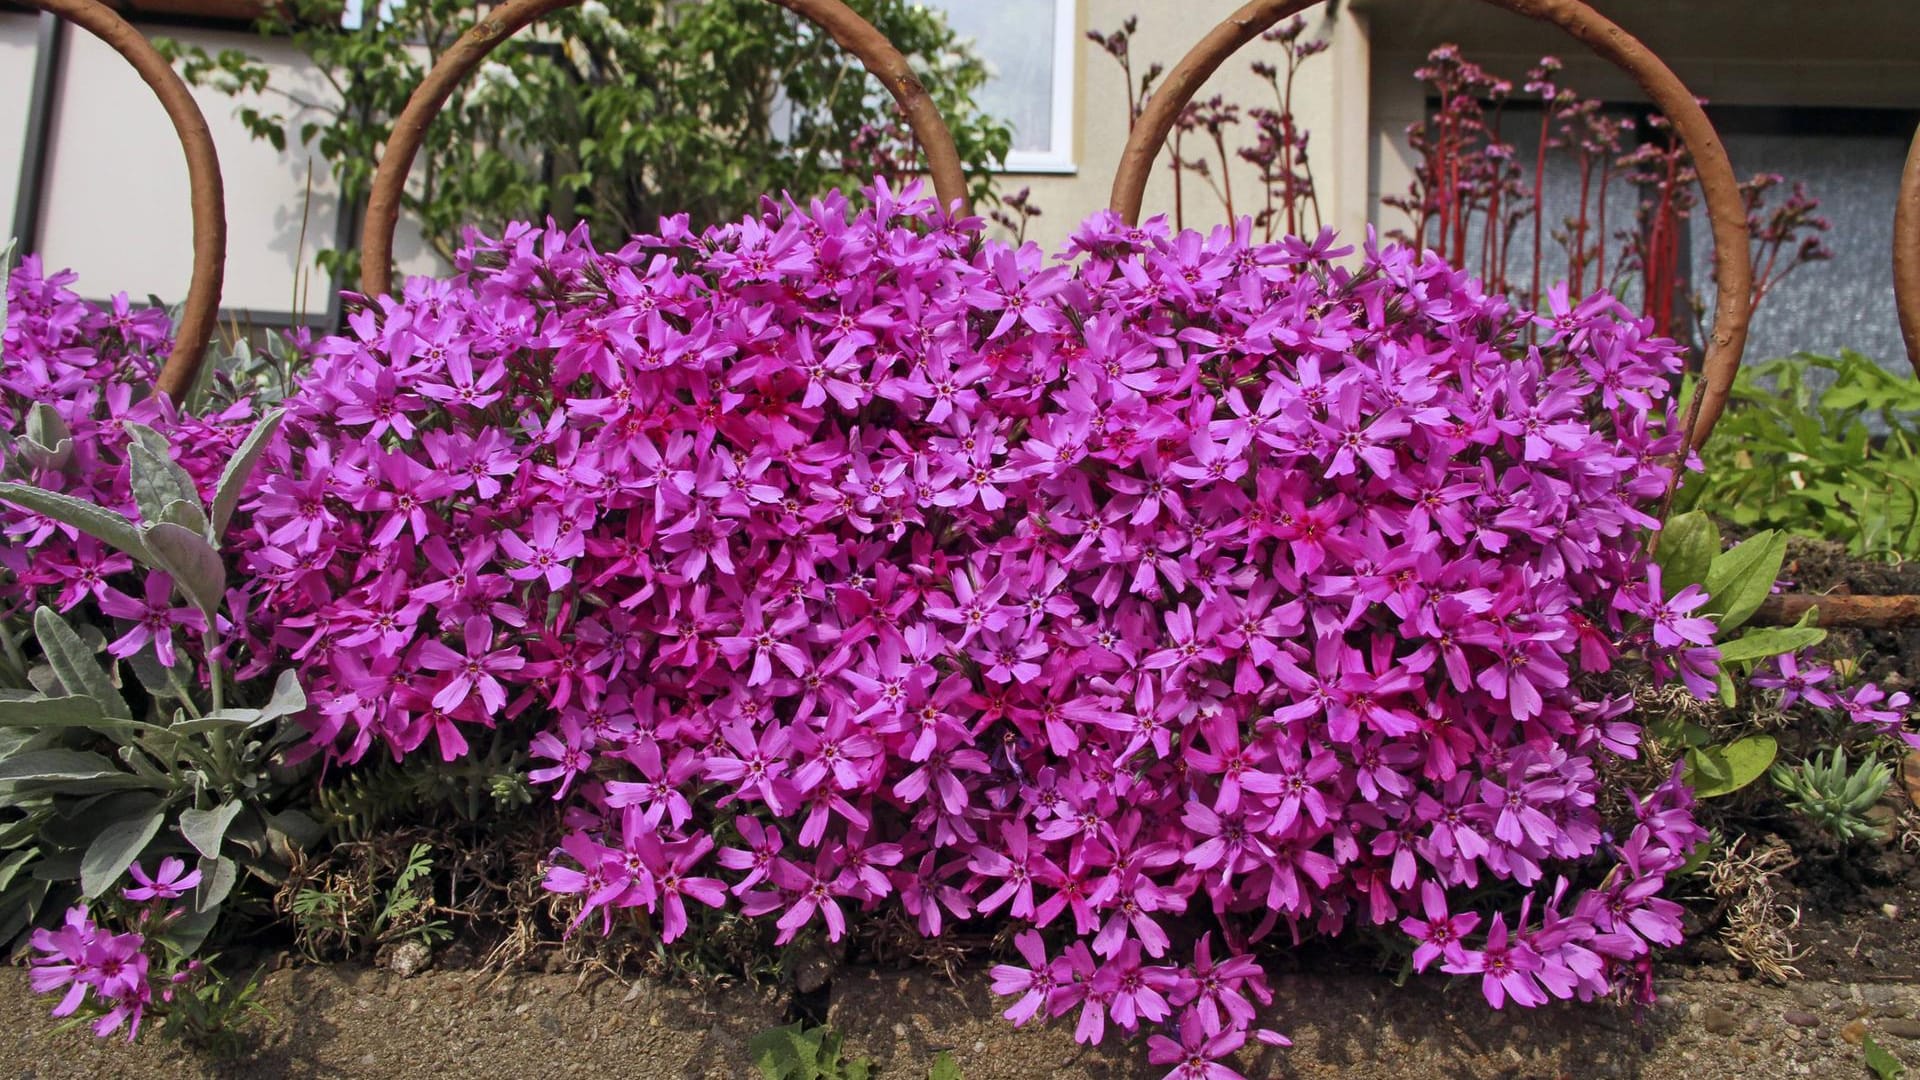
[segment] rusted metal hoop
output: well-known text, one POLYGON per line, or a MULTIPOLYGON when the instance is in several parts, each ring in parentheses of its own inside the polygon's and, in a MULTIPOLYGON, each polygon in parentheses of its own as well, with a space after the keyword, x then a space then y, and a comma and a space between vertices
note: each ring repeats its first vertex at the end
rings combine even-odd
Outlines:
POLYGON ((1893 234, 1893 273, 1896 304, 1909 362, 1920 375, 1920 131, 1917 131, 1905 165, 1894 221, 1893 234))
MULTIPOLYGON (((542 16, 581 0, 509 0, 484 16, 441 57, 412 95, 396 122, 373 180, 362 237, 361 290, 368 295, 387 293, 391 285, 392 244, 406 179, 428 126, 456 87, 503 41, 542 16)), ((904 113, 912 132, 926 154, 936 194, 948 208, 958 202, 962 213, 971 213, 965 175, 952 135, 906 60, 884 35, 840 0, 771 0, 823 28, 886 86, 904 113)))
POLYGON ((23 0, 27 4, 81 27, 121 54, 154 92, 173 124, 186 159, 190 183, 193 241, 192 277, 171 353, 156 382, 156 388, 179 402, 194 383, 218 319, 226 249, 226 227, 223 186, 217 154, 206 120, 180 77, 144 36, 99 0, 23 0))
MULTIPOLYGON (((1666 65, 1635 38, 1579 0, 1485 0, 1495 6, 1552 23, 1629 73, 1673 124, 1691 154, 1701 184, 1719 258, 1714 326, 1703 365, 1703 379, 1695 400, 1690 442, 1696 447, 1703 444, 1725 406, 1744 349, 1751 306, 1752 267, 1745 211, 1736 178, 1721 142, 1696 99, 1666 65)), ((1168 73, 1132 131, 1114 181, 1110 206, 1130 223, 1137 221, 1149 173, 1180 112, 1227 57, 1278 22, 1316 5, 1320 0, 1251 0, 1210 32, 1168 73)))

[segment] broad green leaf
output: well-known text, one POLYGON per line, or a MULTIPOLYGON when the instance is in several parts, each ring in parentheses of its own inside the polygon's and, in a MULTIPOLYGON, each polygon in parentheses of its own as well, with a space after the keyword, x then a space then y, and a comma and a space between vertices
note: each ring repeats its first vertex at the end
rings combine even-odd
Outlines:
POLYGON ((820 1032, 808 1031, 798 1022, 764 1031, 751 1037, 748 1049, 751 1058, 765 1080, 791 1080, 817 1077, 819 1073, 820 1032))
POLYGON ((34 404, 27 416, 24 435, 17 442, 23 456, 36 468, 61 470, 70 458, 73 444, 70 430, 56 409, 44 402, 34 404))
MULTIPOLYGON (((17 883, 0 896, 0 948, 6 947, 32 923, 54 887, 51 881, 34 877, 17 883)), ((0 299, 4 299, 4 289, 0 289, 0 299)))
POLYGON ((3 860, 0 860, 0 892, 3 892, 10 887, 19 870, 37 854, 37 850, 30 847, 14 851, 3 860))
POLYGON ((26 435, 43 446, 52 447, 61 442, 71 440, 71 431, 57 410, 48 402, 38 402, 29 410, 26 420, 26 435))
POLYGON ((1717 616, 1721 634, 1741 626, 1770 594, 1784 560, 1786 548, 1786 535, 1768 530, 1756 534, 1732 549, 1715 558, 1707 573, 1705 586, 1710 598, 1704 612, 1717 616))
POLYGON ((156 809, 141 815, 116 822, 104 829, 89 847, 81 863, 80 879, 83 895, 100 900, 118 882, 129 866, 142 853, 164 824, 164 810, 156 809))
POLYGON ((173 523, 204 537, 206 530, 206 521, 204 510, 196 501, 177 499, 166 504, 157 521, 173 523))
POLYGON ((1697 510, 1675 516, 1667 521, 1660 531, 1655 561, 1661 568, 1664 591, 1670 596, 1690 585, 1704 585, 1711 564, 1721 551, 1721 538, 1718 528, 1706 513, 1697 510))
POLYGON ((67 696, 15 699, 0 701, 0 725, 11 727, 37 727, 54 728, 102 726, 107 720, 98 703, 91 696, 67 695, 67 696))
POLYGON ((197 866, 203 877, 194 892, 194 910, 203 912, 217 908, 229 894, 237 881, 237 865, 232 858, 221 857, 211 859, 202 857, 197 866))
POLYGON ((242 808, 242 804, 236 801, 224 804, 212 810, 188 809, 180 812, 178 824, 182 836, 203 856, 210 859, 218 858, 227 828, 242 808))
POLYGON ((223 537, 249 476, 280 425, 284 415, 280 409, 269 411, 259 420, 224 468, 218 482, 212 504, 211 538, 217 543, 223 537))
POLYGON ((1862 1043, 1868 1068, 1874 1073, 1878 1080, 1900 1080, 1906 1073, 1905 1065, 1870 1036, 1870 1034, 1865 1036, 1862 1043))
POLYGON ((185 698, 194 678, 191 663, 183 650, 176 650, 176 661, 172 670, 162 667, 153 650, 144 649, 127 658, 126 662, 144 689, 155 698, 185 698))
POLYGON ((963 1080, 961 1072, 957 1064, 949 1052, 942 1050, 936 1056, 928 1073, 928 1080, 963 1080))
POLYGON ((297 809, 290 809, 277 813, 264 815, 269 828, 286 836, 292 847, 305 848, 318 844, 325 834, 325 828, 308 815, 297 809))
POLYGON ((97 753, 64 749, 47 749, 24 752, 0 761, 0 782, 25 783, 39 783, 106 779, 124 774, 111 761, 97 753))
POLYGON ((43 606, 34 612, 35 635, 63 688, 71 695, 84 695, 96 702, 102 715, 112 719, 131 721, 134 717, 123 697, 94 656, 94 651, 51 607, 43 606))
POLYGON ((163 522, 145 527, 141 535, 156 564, 170 575, 186 597, 211 619, 215 618, 224 598, 226 571, 218 553, 200 533, 170 522, 163 522))
POLYGON ((1718 644, 1722 664, 1752 661, 1797 651, 1817 644, 1825 639, 1826 631, 1817 627, 1778 627, 1750 629, 1734 640, 1718 644))
POLYGON ((218 920, 220 905, 214 904, 206 907, 190 906, 184 914, 170 923, 164 933, 159 935, 161 941, 173 950, 183 956, 190 956, 199 949, 218 920))
POLYGON ((0 499, 70 526, 151 565, 150 557, 133 522, 124 516, 70 496, 19 483, 0 482, 0 499))
POLYGON ((1723 746, 1697 748, 1687 752, 1688 780, 1698 798, 1712 798, 1726 795, 1743 788, 1765 774, 1777 754, 1777 741, 1769 735, 1754 735, 1745 737, 1723 746))
POLYGON ((1711 732, 1702 725, 1670 716, 1664 716, 1647 724, 1647 730, 1655 739, 1670 745, 1703 746, 1711 741, 1711 732))
MULTIPOLYGON (((167 507, 176 502, 191 504, 199 516, 204 533, 204 514, 199 510, 200 500, 191 478, 174 460, 163 442, 158 449, 144 438, 128 442, 127 450, 132 491, 143 518, 148 524, 167 520, 167 507)), ((161 437, 142 425, 127 423, 128 432, 145 431, 155 440, 161 437)))
POLYGON ((305 710, 309 702, 299 683, 297 673, 291 669, 283 671, 277 678, 273 691, 268 702, 259 710, 261 721, 270 721, 297 714, 305 710))

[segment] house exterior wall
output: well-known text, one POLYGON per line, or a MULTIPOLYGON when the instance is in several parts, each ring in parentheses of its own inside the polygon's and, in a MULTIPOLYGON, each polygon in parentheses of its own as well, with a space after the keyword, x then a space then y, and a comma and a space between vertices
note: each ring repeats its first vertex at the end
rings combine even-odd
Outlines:
MULTIPOLYGON (((1075 70, 1075 172, 1066 175, 1009 173, 1000 184, 1004 193, 1027 187, 1044 214, 1029 225, 1027 237, 1049 250, 1057 249, 1086 216, 1106 206, 1129 128, 1127 89, 1120 66, 1084 34, 1088 31, 1111 32, 1132 14, 1140 19, 1133 47, 1135 77, 1156 60, 1171 69, 1204 34, 1235 11, 1245 0, 1191 0, 1179 3, 1132 0, 1081 0, 1075 70)), ((1345 233, 1365 222, 1364 187, 1357 185, 1366 168, 1367 52, 1365 26, 1344 6, 1330 16, 1324 6, 1309 15, 1308 37, 1325 36, 1333 43, 1329 52, 1309 60, 1295 86, 1295 112, 1313 138, 1309 148, 1326 222, 1345 233)), ((1278 46, 1255 41, 1224 63, 1196 96, 1200 101, 1217 93, 1245 105, 1271 105, 1273 93, 1248 67, 1254 59, 1278 60, 1278 46)), ((1225 207, 1203 180, 1189 175, 1184 184, 1185 223, 1200 228, 1225 220, 1225 207)), ((1174 174, 1163 152, 1147 184, 1142 217, 1174 213, 1174 174)), ((1236 214, 1257 211, 1261 204, 1257 170, 1236 157, 1231 175, 1236 214)), ((1194 157, 1197 147, 1189 141, 1182 153, 1194 157)), ((1245 122, 1233 135, 1252 131, 1245 122)), ((1230 152, 1239 142, 1230 135, 1230 152)))
MULTIPOLYGON (((1309 11, 1309 35, 1328 38, 1331 50, 1308 61, 1296 89, 1296 112, 1311 138, 1312 161, 1325 221, 1354 238, 1370 223, 1389 228, 1403 224, 1378 198, 1405 190, 1411 170, 1402 132, 1427 106, 1411 74, 1427 47, 1458 39, 1487 66, 1517 73, 1545 50, 1568 59, 1568 80, 1590 93, 1623 100, 1639 96, 1623 78, 1554 31, 1479 4, 1428 0, 1346 0, 1309 11)), ((38 246, 51 264, 75 267, 89 293, 181 298, 187 283, 190 228, 185 167, 169 126, 153 97, 119 58, 84 33, 69 28, 43 186, 38 246)), ((1920 108, 1920 60, 1909 47, 1920 35, 1920 5, 1907 0, 1847 0, 1848 17, 1807 21, 1786 0, 1709 0, 1682 6, 1662 0, 1614 0, 1608 13, 1647 39, 1696 89, 1723 103, 1785 103, 1920 108)), ((1119 67, 1084 33, 1113 30, 1131 13, 1141 18, 1134 44, 1137 70, 1156 60, 1170 67, 1241 0, 1076 0, 1073 63, 1073 165, 1070 172, 1003 175, 1002 192, 1028 187, 1042 212, 1027 237, 1054 251, 1084 217, 1105 205, 1128 127, 1126 91, 1119 67)), ((334 245, 339 210, 326 171, 316 161, 307 197, 308 154, 296 145, 283 154, 250 139, 235 117, 236 102, 212 90, 196 90, 223 161, 230 232, 225 304, 231 310, 281 318, 294 306, 295 273, 313 250, 334 245)), ((37 15, 0 10, 0 141, 0 213, 14 206, 35 50, 37 15)), ((288 45, 243 32, 146 26, 145 30, 208 48, 243 47, 318 99, 326 88, 288 45)), ((1246 104, 1265 104, 1272 96, 1247 65, 1277 48, 1256 42, 1225 63, 1203 90, 1246 104)), ((1202 181, 1188 176, 1185 224, 1202 228, 1225 220, 1224 209, 1202 181)), ((1171 213, 1174 177, 1162 153, 1146 190, 1145 213, 1171 213)), ((420 274, 441 269, 404 222, 397 245, 403 270, 420 274)), ((1232 174, 1237 212, 1257 210, 1261 201, 1253 167, 1236 160, 1232 174)), ((322 311, 334 284, 315 274, 303 306, 322 311)))

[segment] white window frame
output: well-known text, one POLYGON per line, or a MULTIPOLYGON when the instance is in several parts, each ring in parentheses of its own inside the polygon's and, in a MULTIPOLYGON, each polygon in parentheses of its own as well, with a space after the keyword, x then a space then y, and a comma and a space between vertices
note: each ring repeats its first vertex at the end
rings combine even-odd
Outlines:
POLYGON ((1076 70, 1080 44, 1078 29, 1078 0, 1051 0, 1054 13, 1053 41, 1054 49, 1051 101, 1050 144, 1046 150, 1010 150, 999 171, 1008 174, 1072 174, 1077 172, 1074 138, 1075 100, 1077 87, 1076 70))

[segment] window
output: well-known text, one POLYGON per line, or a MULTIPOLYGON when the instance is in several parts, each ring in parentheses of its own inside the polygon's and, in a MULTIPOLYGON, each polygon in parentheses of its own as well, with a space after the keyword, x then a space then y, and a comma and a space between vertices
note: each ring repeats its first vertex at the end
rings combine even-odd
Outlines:
POLYGON ((948 14, 949 23, 960 36, 970 39, 993 75, 978 97, 983 110, 1009 123, 1013 132, 1012 149, 1004 165, 1008 172, 1074 172, 1072 128, 1074 88, 1074 62, 1078 47, 1075 0, 931 0, 948 14))

